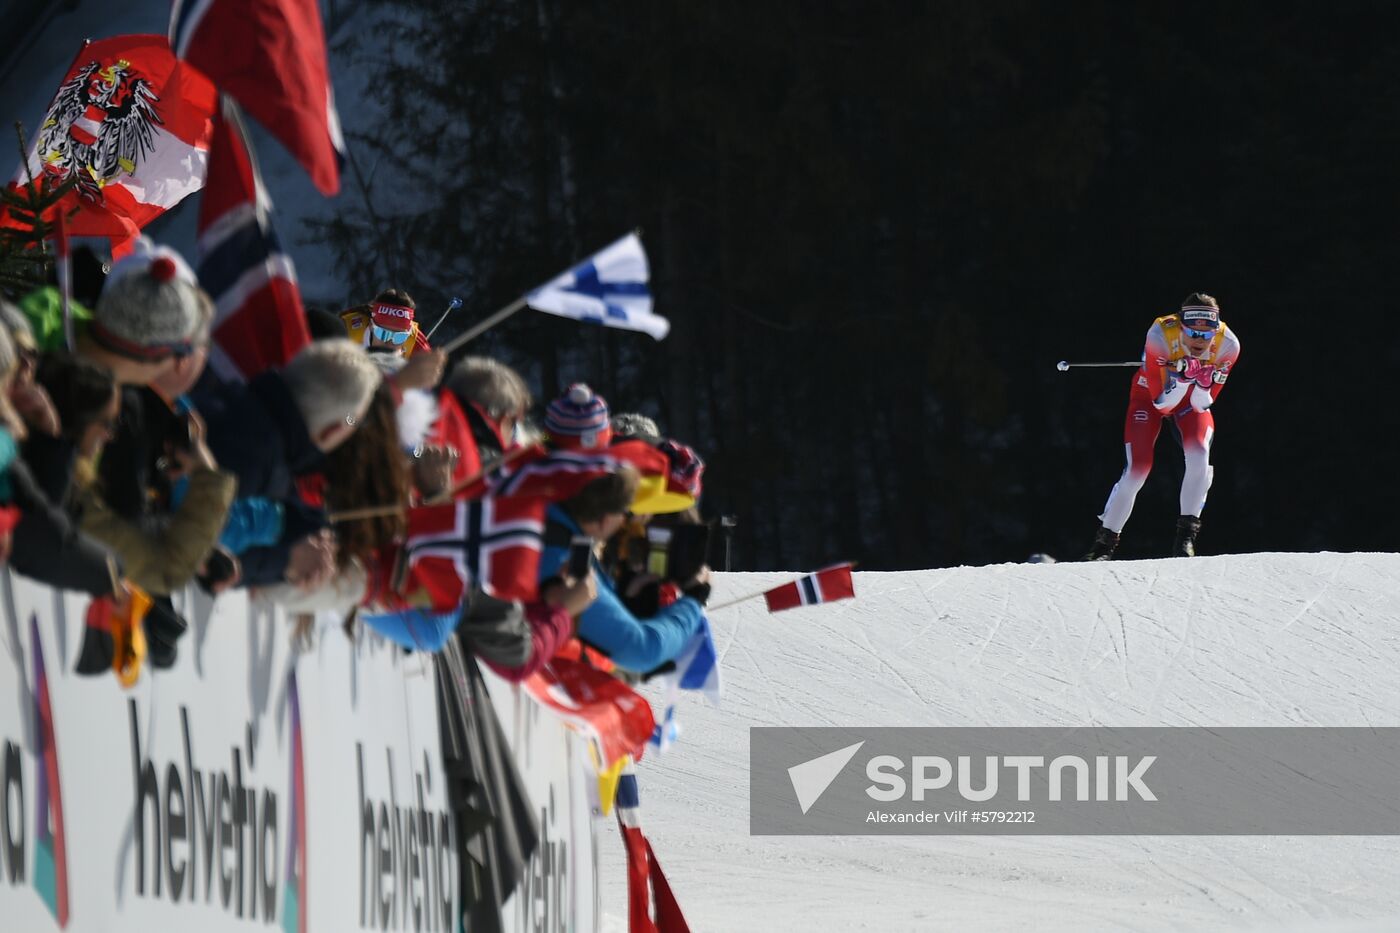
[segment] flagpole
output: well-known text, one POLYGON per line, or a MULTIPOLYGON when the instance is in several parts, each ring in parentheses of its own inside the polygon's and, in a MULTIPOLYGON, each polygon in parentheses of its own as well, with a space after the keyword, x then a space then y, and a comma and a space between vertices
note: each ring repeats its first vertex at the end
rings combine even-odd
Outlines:
POLYGON ((401 515, 404 511, 404 506, 397 504, 370 506, 329 513, 328 520, 332 523, 340 523, 365 519, 401 515))
MULTIPOLYGON (((440 349, 449 354, 474 339, 482 333, 526 307, 529 294, 549 283, 546 282, 529 291, 457 337, 440 349)), ((629 232, 640 239, 642 228, 638 226, 629 232)), ((572 270, 578 263, 577 261, 568 267, 572 270)), ((624 234, 623 239, 628 235, 624 234)))
POLYGON ((527 296, 523 295, 514 301, 500 309, 484 320, 480 322, 442 347, 440 351, 449 354, 472 340, 492 327, 516 313, 525 307, 527 303, 527 296))
POLYGON ((744 596, 733 599, 715 606, 707 606, 705 610, 707 614, 711 613, 762 597, 769 591, 766 590, 757 592, 744 596))
POLYGON ((527 444, 514 449, 508 452, 501 458, 446 490, 426 499, 424 505, 438 505, 452 500, 457 494, 478 482, 491 470, 511 464, 538 448, 539 444, 527 444))
MULTIPOLYGON (((775 588, 771 587, 767 589, 736 598, 714 606, 706 606, 706 614, 756 599, 765 595, 775 588)), ((805 577, 824 572, 819 570, 799 575, 798 577, 779 586, 786 586, 799 581, 805 577)), ((848 565, 852 572, 859 563, 853 561, 848 565)))
POLYGON ((66 346, 70 353, 76 351, 76 338, 72 310, 72 265, 64 209, 60 206, 55 217, 56 271, 60 295, 63 327, 66 346))

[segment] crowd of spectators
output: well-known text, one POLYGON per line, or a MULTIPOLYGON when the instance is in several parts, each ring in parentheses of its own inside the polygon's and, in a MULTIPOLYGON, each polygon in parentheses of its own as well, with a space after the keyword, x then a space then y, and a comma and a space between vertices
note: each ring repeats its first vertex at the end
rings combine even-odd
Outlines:
MULTIPOLYGON (((568 387, 535 418, 535 397, 523 376, 499 360, 474 355, 452 361, 429 345, 407 292, 391 288, 338 315, 311 314, 311 341, 283 365, 239 381, 210 364, 215 309, 190 268, 176 252, 143 240, 135 253, 89 277, 66 311, 53 286, 0 303, 0 558, 12 571, 55 587, 87 593, 142 631, 145 663, 161 668, 175 663, 186 624, 172 598, 194 583, 213 596, 241 587, 294 613, 335 610, 353 637, 369 630, 417 651, 438 651, 452 639, 507 679, 524 679, 562 651, 632 678, 666 667, 701 629, 709 587, 704 544, 684 558, 668 541, 705 541, 705 535, 671 536, 684 526, 705 530, 696 507, 704 463, 643 414, 612 414, 604 398, 582 383, 568 387), (486 495, 483 475, 502 475, 525 451, 602 453, 639 444, 661 455, 661 476, 648 476, 624 460, 542 505, 537 571, 529 587, 504 590, 479 573, 448 603, 402 591, 414 510, 486 495)), ((121 666, 131 641, 109 640, 85 646, 78 670, 93 673, 121 666)))

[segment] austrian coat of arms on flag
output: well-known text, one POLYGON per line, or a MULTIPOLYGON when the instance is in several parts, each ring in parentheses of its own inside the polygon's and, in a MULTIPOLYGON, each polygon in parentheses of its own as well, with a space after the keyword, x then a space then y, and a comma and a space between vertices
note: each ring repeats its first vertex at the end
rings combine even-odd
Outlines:
POLYGON ((116 242, 128 242, 138 230, 203 185, 216 101, 215 88, 207 78, 175 59, 164 36, 134 34, 87 43, 75 59, 48 108, 15 185, 43 176, 56 186, 73 179, 75 191, 63 200, 64 209, 80 208, 68 225, 72 235, 109 236, 116 242))

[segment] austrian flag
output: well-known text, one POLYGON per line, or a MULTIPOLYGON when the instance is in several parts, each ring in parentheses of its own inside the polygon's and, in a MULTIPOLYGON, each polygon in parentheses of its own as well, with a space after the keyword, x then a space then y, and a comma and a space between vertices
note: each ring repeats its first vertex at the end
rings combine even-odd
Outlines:
POLYGON ((68 221, 69 235, 110 237, 117 253, 128 249, 138 230, 203 186, 217 95, 209 79, 175 59, 163 35, 127 35, 86 43, 66 73, 38 129, 30 151, 11 188, 43 175, 56 185, 73 180, 74 188, 61 202, 63 211, 78 210, 68 221))
POLYGON ((844 563, 802 577, 795 581, 767 591, 763 595, 770 613, 798 607, 834 601, 855 597, 852 574, 852 564, 844 563))

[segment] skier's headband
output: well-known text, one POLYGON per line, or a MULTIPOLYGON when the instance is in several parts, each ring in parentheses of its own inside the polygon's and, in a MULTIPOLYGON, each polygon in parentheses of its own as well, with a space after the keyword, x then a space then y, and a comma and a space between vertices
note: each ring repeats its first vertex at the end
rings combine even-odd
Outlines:
POLYGON ((97 344, 107 351, 132 360, 149 363, 163 362, 171 358, 186 358, 194 353, 194 342, 189 340, 166 343, 140 344, 117 335, 94 319, 88 326, 88 334, 97 344))
POLYGON ((395 331, 411 331, 414 320, 414 310, 405 306, 382 302, 377 302, 372 305, 371 316, 372 322, 377 325, 395 331))
POLYGON ((1216 308, 1203 305, 1186 305, 1181 308, 1180 317, 1185 325, 1208 325, 1213 329, 1219 327, 1220 319, 1220 311, 1216 308))

